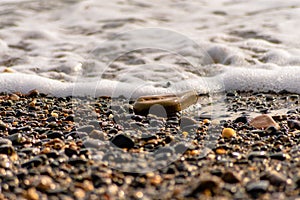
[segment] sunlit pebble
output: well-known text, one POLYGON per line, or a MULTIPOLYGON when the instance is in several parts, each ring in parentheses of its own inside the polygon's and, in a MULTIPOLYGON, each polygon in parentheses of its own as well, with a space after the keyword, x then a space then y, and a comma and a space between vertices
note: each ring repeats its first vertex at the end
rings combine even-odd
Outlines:
POLYGON ((13 95, 10 95, 9 99, 15 101, 17 101, 21 98, 17 95, 15 94, 11 94, 13 95))
POLYGON ((2 176, 6 176, 6 170, 4 168, 0 168, 0 175, 2 176))
POLYGON ((110 185, 108 188, 108 190, 109 194, 116 195, 118 191, 118 187, 115 185, 110 185))
POLYGON ((94 186, 93 185, 90 181, 86 180, 83 182, 83 186, 86 191, 93 191, 94 190, 94 186))
POLYGON ((113 119, 114 117, 113 113, 112 115, 111 113, 108 117, 109 119, 113 119))
POLYGON ((136 198, 140 198, 139 199, 143 198, 144 194, 140 191, 139 191, 135 193, 136 198))
POLYGON ((33 200, 38 200, 39 198, 39 196, 35 188, 33 187, 31 188, 29 188, 24 196, 25 196, 26 199, 33 200))
POLYGON ((224 128, 222 131, 222 137, 225 138, 230 138, 235 136, 236 134, 236 132, 231 128, 224 128))
POLYGON ((203 124, 209 124, 210 122, 210 120, 208 119, 204 119, 203 122, 203 124))
POLYGON ((145 175, 149 178, 151 178, 155 176, 154 172, 149 172, 145 175))
POLYGON ((207 159, 210 160, 214 160, 216 157, 216 155, 214 154, 209 154, 208 156, 207 154, 207 159))
POLYGON ((188 132, 184 131, 182 133, 184 137, 187 137, 188 136, 188 132))
POLYGON ((218 148, 216 151, 217 154, 221 155, 226 154, 226 150, 222 148, 218 148))
POLYGON ((35 107, 36 103, 36 99, 35 99, 33 100, 29 103, 30 108, 31 107, 35 107))
POLYGON ((123 198, 121 199, 125 198, 125 192, 122 190, 120 190, 118 194, 119 198, 123 198))
POLYGON ((85 191, 84 190, 80 188, 76 188, 74 192, 75 197, 78 199, 83 199, 85 196, 85 191))
POLYGON ((151 177, 150 183, 151 181, 151 184, 155 185, 159 185, 162 181, 162 179, 160 175, 155 175, 152 179, 151 177))
POLYGON ((51 114, 52 117, 58 118, 59 115, 57 113, 53 112, 51 114))
POLYGON ((199 150, 191 150, 187 152, 189 155, 194 156, 199 154, 200 153, 199 150))

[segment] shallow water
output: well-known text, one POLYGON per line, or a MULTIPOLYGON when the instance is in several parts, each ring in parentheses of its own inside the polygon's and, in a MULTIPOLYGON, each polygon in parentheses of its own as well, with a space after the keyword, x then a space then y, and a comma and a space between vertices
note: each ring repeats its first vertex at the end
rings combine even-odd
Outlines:
POLYGON ((35 89, 58 96, 75 95, 90 95, 94 96, 105 95, 136 97, 142 94, 161 93, 169 92, 174 93, 184 90, 196 89, 199 93, 230 90, 277 91, 283 90, 300 93, 300 54, 299 45, 300 5, 299 1, 267 1, 209 0, 198 2, 171 0, 163 2, 157 0, 146 2, 140 0, 128 1, 66 0, 45 1, 13 0, 0 2, 0 71, 10 68, 13 73, 0 73, 0 90, 6 92, 20 91, 25 92, 35 89))

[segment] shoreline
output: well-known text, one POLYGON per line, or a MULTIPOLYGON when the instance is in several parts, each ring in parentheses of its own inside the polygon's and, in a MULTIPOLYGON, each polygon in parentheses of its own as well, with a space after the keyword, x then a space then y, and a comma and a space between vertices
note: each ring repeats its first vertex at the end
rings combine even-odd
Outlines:
POLYGON ((211 101, 206 97, 201 97, 199 101, 205 102, 200 107, 190 108, 167 120, 153 115, 146 118, 132 113, 132 105, 124 99, 96 98, 58 98, 41 94, 37 91, 30 94, 0 94, 0 186, 0 199, 152 199, 256 199, 295 199, 300 193, 300 161, 299 145, 300 127, 300 113, 298 107, 299 94, 248 93, 227 92, 225 98, 216 96, 211 101), (249 121, 254 117, 265 113, 269 114, 279 126, 278 131, 268 127, 262 131, 250 125, 249 121), (224 128, 231 128, 235 133, 233 137, 221 136, 224 128))

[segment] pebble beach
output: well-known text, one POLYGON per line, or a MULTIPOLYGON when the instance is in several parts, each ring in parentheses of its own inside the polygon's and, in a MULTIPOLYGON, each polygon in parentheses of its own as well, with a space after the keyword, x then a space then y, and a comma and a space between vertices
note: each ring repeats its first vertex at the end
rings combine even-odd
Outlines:
MULTIPOLYGON (((222 103, 226 105, 226 112, 222 116, 214 117, 203 111, 208 105, 203 104, 199 113, 182 116, 183 111, 171 117, 162 117, 154 115, 142 116, 134 114, 132 107, 133 101, 127 103, 122 99, 113 99, 109 97, 89 98, 80 98, 70 97, 60 98, 43 94, 35 90, 25 94, 0 94, 0 199, 137 199, 296 199, 300 194, 300 158, 299 143, 300 127, 298 103, 300 95, 283 92, 280 94, 227 92, 222 103), (152 152, 156 153, 149 163, 139 162, 140 158, 152 152), (111 102, 123 102, 116 106, 111 102)), ((198 100, 204 102, 204 98, 198 100)))
POLYGON ((1 0, 0 7, 0 200, 81 200, 174 199, 243 200, 247 199, 272 200, 300 200, 300 106, 300 43, 299 35, 300 1, 296 0, 283 1, 279 0, 208 0, 196 1, 170 0, 163 1, 123 0, 102 1, 98 0, 1 0))

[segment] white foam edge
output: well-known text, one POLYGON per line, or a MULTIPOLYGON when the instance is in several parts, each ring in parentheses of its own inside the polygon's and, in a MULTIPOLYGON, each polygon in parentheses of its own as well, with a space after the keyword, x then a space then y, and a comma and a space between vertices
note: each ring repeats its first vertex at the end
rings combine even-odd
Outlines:
POLYGON ((36 89, 43 93, 61 97, 68 96, 113 96, 122 95, 134 98, 142 95, 155 94, 162 94, 170 92, 182 91, 194 89, 200 93, 215 92, 219 92, 232 90, 264 92, 273 91, 278 92, 282 90, 286 90, 293 93, 300 93, 300 68, 295 66, 290 66, 286 67, 276 67, 268 69, 256 68, 246 68, 242 67, 226 68, 223 73, 212 77, 200 77, 171 84, 170 88, 158 88, 146 83, 126 83, 110 80, 103 80, 91 82, 77 82, 73 83, 67 82, 63 82, 35 75, 18 73, 0 73, 0 92, 6 92, 10 93, 15 92, 19 92, 26 93, 33 89, 36 89))

